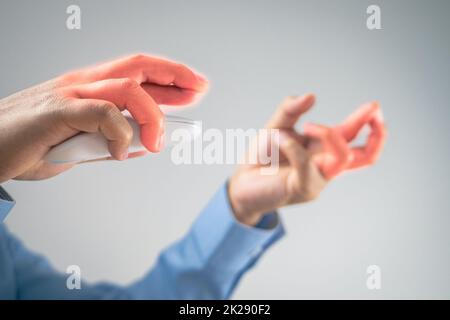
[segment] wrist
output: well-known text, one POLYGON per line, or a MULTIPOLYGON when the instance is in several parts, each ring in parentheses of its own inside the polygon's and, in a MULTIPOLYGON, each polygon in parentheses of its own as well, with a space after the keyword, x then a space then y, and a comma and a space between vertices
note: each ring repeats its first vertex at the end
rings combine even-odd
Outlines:
POLYGON ((227 191, 231 209, 237 221, 245 225, 251 226, 255 226, 260 220, 263 214, 264 213, 252 210, 247 206, 243 202, 239 200, 239 195, 235 193, 232 187, 232 183, 231 180, 228 184, 227 191))

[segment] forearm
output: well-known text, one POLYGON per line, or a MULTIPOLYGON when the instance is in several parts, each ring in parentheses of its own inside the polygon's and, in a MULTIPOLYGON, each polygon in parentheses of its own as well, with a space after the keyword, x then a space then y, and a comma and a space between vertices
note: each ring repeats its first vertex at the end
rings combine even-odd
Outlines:
POLYGON ((139 299, 226 299, 230 296, 243 274, 251 268, 266 249, 284 234, 283 226, 278 220, 278 216, 275 212, 267 215, 257 227, 249 227, 238 222, 234 217, 228 199, 226 186, 222 186, 210 201, 185 237, 164 251, 160 256, 154 268, 142 279, 128 288, 132 296, 139 299))
POLYGON ((90 284, 82 283, 80 290, 69 290, 66 285, 67 275, 55 271, 45 258, 29 251, 12 235, 4 227, 0 225, 0 253, 3 253, 10 267, 4 276, 12 281, 8 289, 10 293, 9 298, 22 299, 224 299, 229 298, 243 274, 251 268, 266 249, 283 235, 284 231, 276 213, 270 213, 255 227, 250 227, 237 222, 229 204, 226 186, 222 186, 211 200, 185 236, 179 241, 162 252, 153 269, 139 281, 125 287, 107 283, 90 284))

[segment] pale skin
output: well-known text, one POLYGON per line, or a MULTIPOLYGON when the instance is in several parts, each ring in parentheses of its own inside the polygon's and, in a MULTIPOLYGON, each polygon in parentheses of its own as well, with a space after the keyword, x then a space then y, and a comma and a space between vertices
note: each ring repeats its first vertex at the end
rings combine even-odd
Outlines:
MULTIPOLYGON (((128 110, 141 127, 141 143, 152 153, 159 152, 163 146, 163 115, 158 105, 184 106, 198 100, 207 90, 209 84, 205 77, 187 66, 161 58, 141 54, 130 56, 67 74, 0 100, 0 183, 10 179, 33 180, 46 179, 72 168, 73 164, 56 165, 47 163, 42 159, 50 148, 81 132, 101 132, 107 140, 112 159, 122 160, 142 155, 146 153, 128 154, 127 150, 132 138, 132 130, 121 111, 128 110)), ((377 160, 382 149, 386 135, 380 108, 377 103, 369 103, 363 106, 342 123, 333 127, 306 123, 303 134, 295 132, 294 126, 302 114, 311 108, 315 100, 314 95, 310 94, 300 97, 286 98, 267 125, 268 128, 280 129, 280 169, 277 174, 266 176, 260 174, 259 165, 242 165, 230 179, 228 194, 237 220, 248 225, 255 225, 261 218, 263 214, 288 205, 314 200, 330 180, 345 171, 371 165, 377 160), (366 124, 372 129, 365 146, 351 148, 349 144, 366 124)))
POLYGON ((261 165, 243 165, 236 170, 229 183, 229 196, 233 209, 238 220, 245 224, 254 225, 260 220, 263 214, 285 206, 311 201, 317 198, 328 182, 343 172, 369 166, 375 163, 381 152, 386 136, 386 132, 378 103, 374 102, 363 105, 339 125, 332 127, 308 123, 304 125, 304 134, 297 133, 294 127, 301 115, 308 111, 313 105, 315 101, 315 96, 310 94, 300 97, 290 97, 285 99, 265 127, 280 130, 280 167, 278 173, 274 175, 261 175, 260 170, 261 165), (354 147, 349 146, 360 131, 367 124, 371 130, 365 145, 354 147))

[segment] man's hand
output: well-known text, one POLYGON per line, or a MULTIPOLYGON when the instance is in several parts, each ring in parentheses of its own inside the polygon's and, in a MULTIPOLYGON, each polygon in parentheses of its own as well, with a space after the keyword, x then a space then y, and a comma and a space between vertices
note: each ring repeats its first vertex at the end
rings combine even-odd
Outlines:
POLYGON ((50 148, 81 132, 92 132, 101 131, 108 141, 109 150, 114 159, 121 160, 129 157, 127 150, 132 138, 132 129, 120 111, 127 109, 141 127, 141 142, 151 152, 157 152, 161 149, 163 129, 163 115, 157 105, 184 105, 192 102, 207 89, 208 84, 205 78, 184 65, 159 58, 143 55, 134 55, 100 65, 67 74, 0 100, 0 183, 10 179, 45 179, 73 167, 69 164, 54 165, 44 162, 43 158, 50 148))
POLYGON ((237 219, 244 224, 255 225, 261 218, 263 214, 287 205, 305 202, 315 199, 330 180, 342 172, 373 164, 377 159, 382 149, 386 135, 380 108, 377 103, 369 103, 361 107, 341 124, 334 127, 329 127, 313 124, 305 124, 304 128, 305 134, 301 135, 295 131, 294 127, 300 116, 311 108, 315 101, 315 97, 311 94, 301 97, 287 98, 280 106, 266 127, 280 130, 279 148, 280 154, 280 167, 276 175, 261 175, 260 170, 261 165, 242 165, 231 178, 229 184, 229 193, 230 201, 237 219), (370 125, 371 131, 365 146, 351 147, 350 144, 365 125, 370 125))

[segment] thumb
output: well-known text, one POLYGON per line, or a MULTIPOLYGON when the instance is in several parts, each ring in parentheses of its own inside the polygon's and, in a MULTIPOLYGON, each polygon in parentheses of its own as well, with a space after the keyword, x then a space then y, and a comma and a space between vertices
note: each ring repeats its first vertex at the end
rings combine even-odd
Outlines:
POLYGON ((315 96, 312 94, 308 94, 300 97, 289 97, 284 100, 280 105, 272 117, 269 121, 267 125, 268 128, 289 129, 294 127, 296 123, 302 115, 308 111, 314 105, 315 101, 315 96))
POLYGON ((125 160, 128 156, 128 148, 131 142, 133 135, 133 131, 130 125, 124 116, 114 104, 108 101, 92 99, 81 99, 65 108, 63 113, 63 121, 72 128, 78 131, 91 133, 100 131, 108 141, 108 148, 113 158, 117 160, 125 160))

